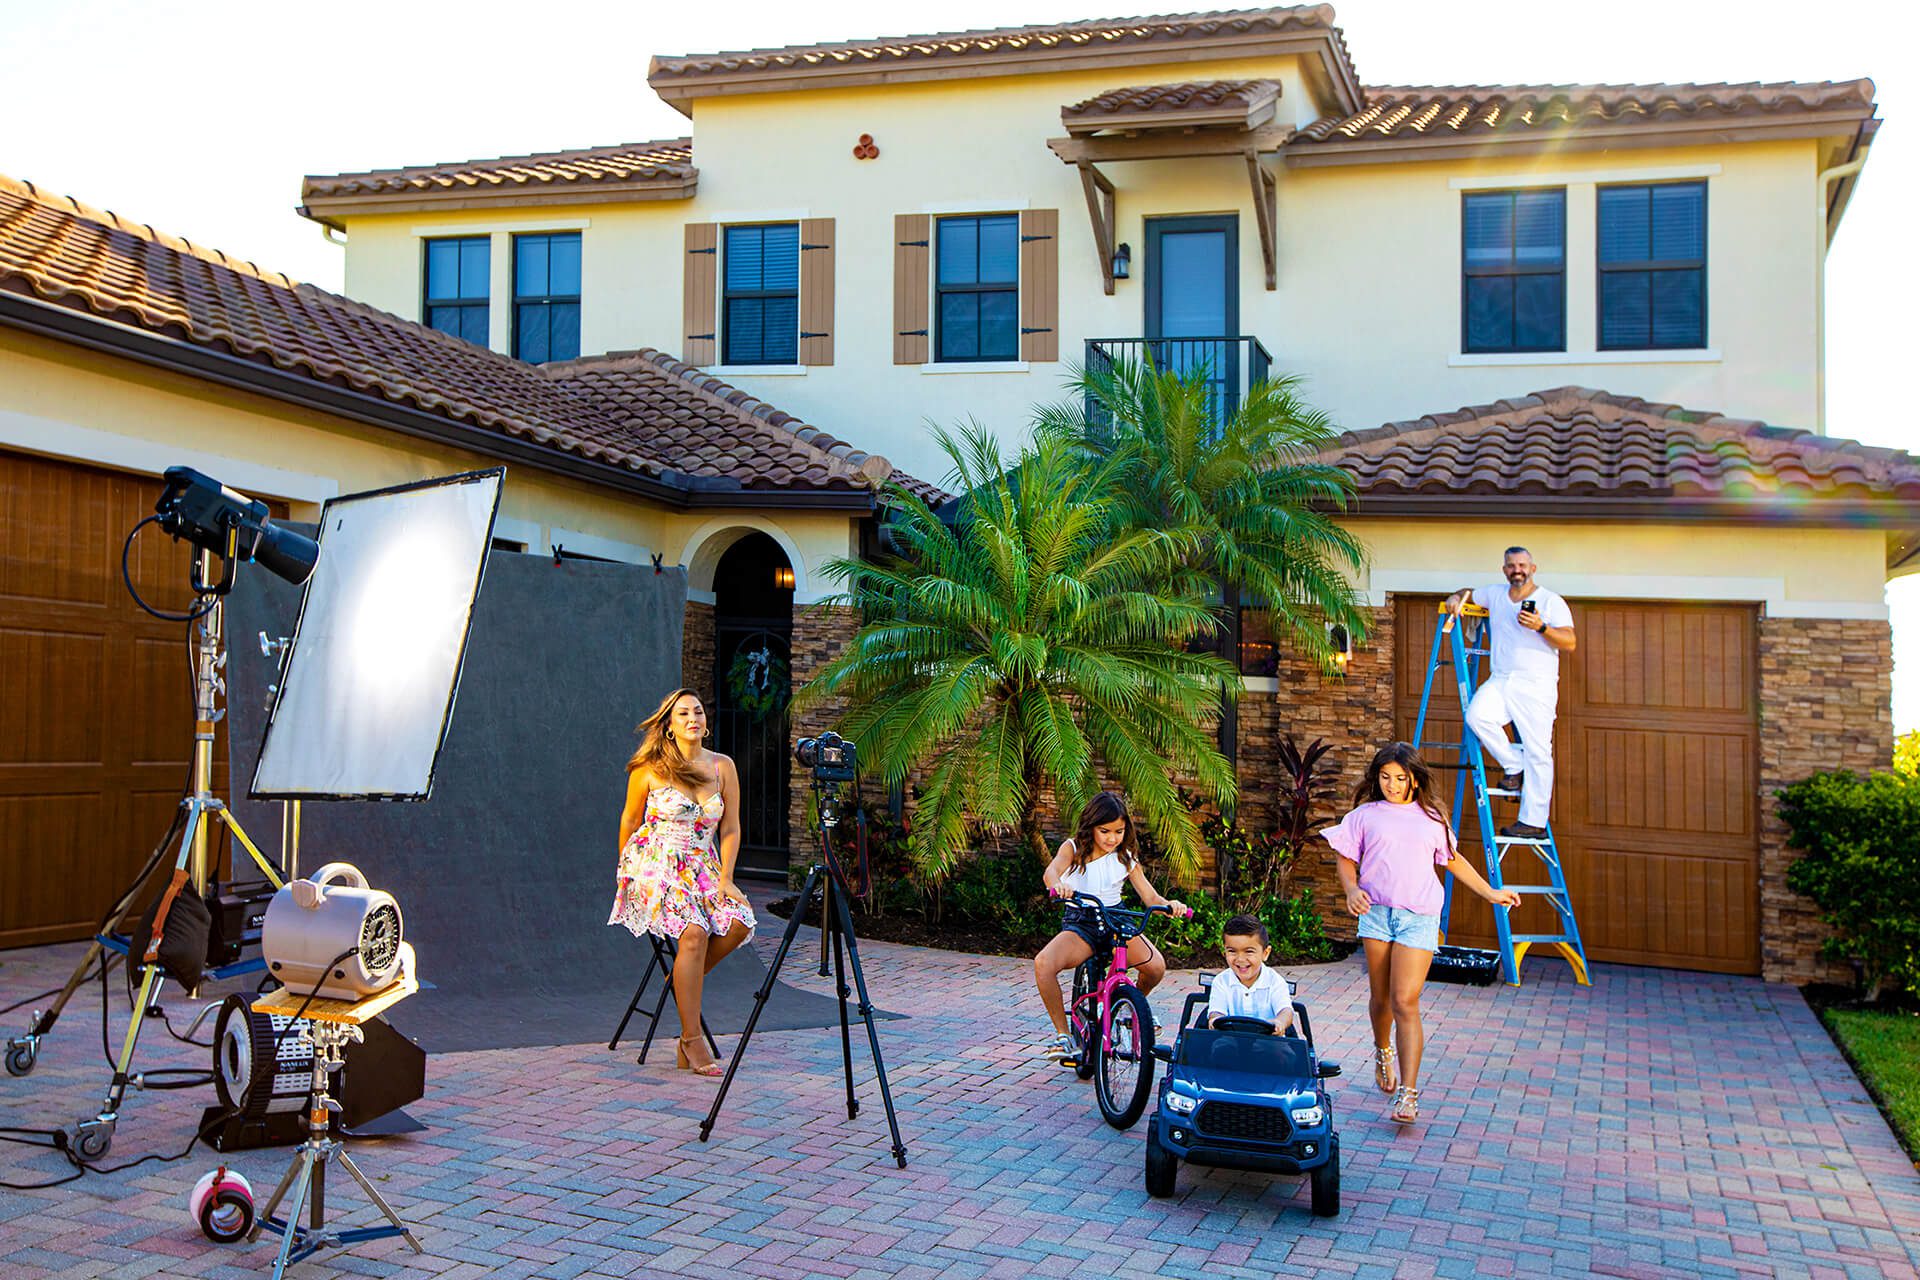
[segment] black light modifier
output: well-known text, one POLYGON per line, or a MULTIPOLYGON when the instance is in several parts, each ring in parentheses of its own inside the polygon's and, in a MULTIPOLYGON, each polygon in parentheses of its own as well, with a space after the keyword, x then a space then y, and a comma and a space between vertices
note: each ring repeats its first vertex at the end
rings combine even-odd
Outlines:
POLYGON ((293 585, 304 584, 318 561, 318 544, 313 540, 272 523, 267 504, 240 493, 189 467, 173 467, 164 472, 165 488, 154 508, 162 529, 176 539, 184 539, 202 549, 233 560, 255 562, 293 585))

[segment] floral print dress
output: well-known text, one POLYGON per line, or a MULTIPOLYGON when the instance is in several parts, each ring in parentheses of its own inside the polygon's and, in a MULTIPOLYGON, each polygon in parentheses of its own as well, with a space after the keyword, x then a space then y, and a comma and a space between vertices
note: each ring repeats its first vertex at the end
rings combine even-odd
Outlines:
POLYGON ((715 839, 725 802, 718 792, 702 804, 674 787, 663 785, 650 790, 644 817, 621 851, 618 864, 618 891, 608 923, 625 925, 636 937, 647 933, 677 939, 688 927, 697 925, 716 937, 726 934, 737 921, 752 931, 757 923, 749 906, 728 897, 721 889, 721 866, 715 839))

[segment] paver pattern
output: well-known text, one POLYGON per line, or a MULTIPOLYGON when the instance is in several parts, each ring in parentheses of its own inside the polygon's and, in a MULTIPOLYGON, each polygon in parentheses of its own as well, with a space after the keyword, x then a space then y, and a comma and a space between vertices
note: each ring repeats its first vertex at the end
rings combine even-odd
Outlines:
MULTIPOLYGON (((1584 991, 1554 962, 1530 964, 1522 990, 1430 986, 1422 1125, 1394 1127, 1366 1069, 1365 976, 1360 959, 1295 971, 1324 1049, 1350 1072, 1335 1084, 1344 1159, 1342 1215, 1312 1218, 1304 1180, 1182 1168, 1176 1200, 1149 1200, 1142 1186, 1143 1126, 1122 1134, 1100 1122, 1087 1085, 1033 1055, 1044 1020, 1025 962, 867 942, 861 949, 876 1003, 911 1016, 880 1027, 910 1165, 896 1169, 878 1096, 856 1041, 862 1114, 845 1117, 836 1031, 758 1032, 710 1143, 696 1135, 715 1085, 602 1044, 433 1056, 427 1097, 408 1109, 429 1132, 355 1146, 356 1157, 427 1245, 419 1257, 395 1239, 319 1255, 293 1270, 296 1277, 432 1275, 458 1280, 730 1274, 751 1277, 1245 1276, 1382 1277, 1556 1276, 1871 1277, 1920 1275, 1920 1178, 1795 989, 1750 980, 1601 965, 1584 991)), ((179 1164, 142 1166, 48 1191, 0 1191, 0 1274, 11 1280, 51 1277, 253 1277, 267 1274, 274 1244, 214 1246, 187 1220, 186 1191, 220 1158, 203 1149, 179 1164)), ((0 1125, 53 1126, 92 1112, 107 1078, 99 1053, 97 996, 77 997, 29 1079, 0 1078, 0 1125)), ((183 1147, 205 1098, 199 1092, 132 1096, 107 1162, 183 1147)), ((0 1006, 60 982, 78 951, 65 945, 0 956, 0 1006)), ((53 1154, 0 1144, 0 1179, 30 1182, 65 1170, 53 1154)), ((285 1149, 234 1155, 262 1201, 286 1166, 285 1149)), ((205 1059, 149 1028, 139 1065, 195 1065, 205 1059)), ((333 1180, 334 1221, 359 1226, 377 1218, 353 1187, 333 1180)), ((1156 1003, 1169 1016, 1196 975, 1174 973, 1156 1003)), ((809 966, 790 961, 784 976, 796 985, 829 989, 809 966)), ((0 1019, 7 1035, 25 1027, 24 1009, 0 1019)))

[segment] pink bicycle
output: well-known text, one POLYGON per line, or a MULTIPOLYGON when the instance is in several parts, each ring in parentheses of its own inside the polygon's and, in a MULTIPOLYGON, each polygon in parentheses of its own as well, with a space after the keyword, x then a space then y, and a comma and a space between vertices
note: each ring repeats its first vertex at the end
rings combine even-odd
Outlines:
POLYGON ((1081 908, 1096 915, 1112 945, 1110 957, 1098 950, 1076 968, 1067 1017, 1075 1068, 1081 1079, 1094 1078, 1097 1104, 1104 1119, 1116 1129, 1129 1129, 1143 1113, 1152 1092, 1154 1068, 1154 1026, 1147 998, 1128 977, 1127 943, 1144 931, 1146 918, 1153 913, 1172 913, 1172 907, 1157 906, 1136 910, 1108 907, 1095 897, 1075 892, 1064 904, 1069 908, 1081 908))

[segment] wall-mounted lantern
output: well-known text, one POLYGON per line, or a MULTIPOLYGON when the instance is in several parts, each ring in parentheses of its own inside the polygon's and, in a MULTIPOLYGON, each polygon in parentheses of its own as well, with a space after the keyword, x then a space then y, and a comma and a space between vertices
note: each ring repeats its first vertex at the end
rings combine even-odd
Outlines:
POLYGON ((1117 246, 1111 261, 1111 273, 1114 280, 1130 279, 1131 249, 1127 243, 1122 243, 1117 246))
POLYGON ((1351 636, 1342 624, 1333 623, 1328 625, 1328 638, 1336 671, 1341 675, 1345 674, 1353 656, 1351 636))
POLYGON ((793 590, 795 586, 795 577, 794 570, 790 567, 777 565, 774 569, 774 585, 776 589, 785 590, 793 590))

